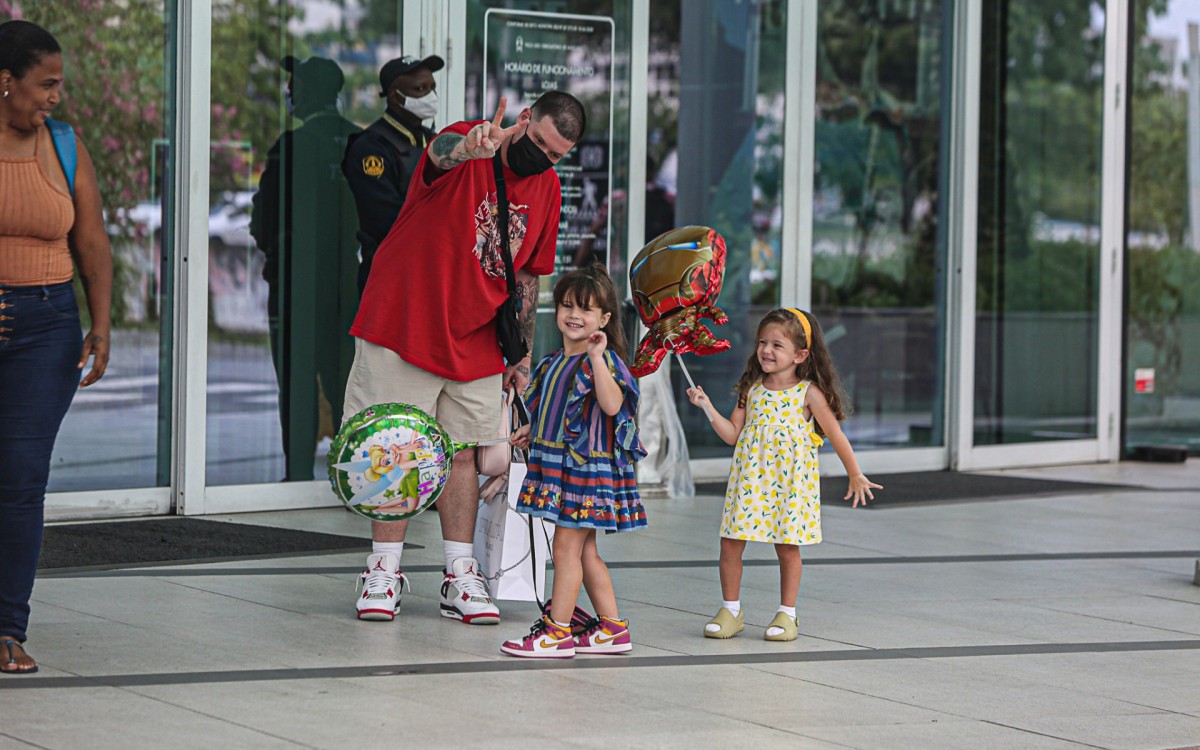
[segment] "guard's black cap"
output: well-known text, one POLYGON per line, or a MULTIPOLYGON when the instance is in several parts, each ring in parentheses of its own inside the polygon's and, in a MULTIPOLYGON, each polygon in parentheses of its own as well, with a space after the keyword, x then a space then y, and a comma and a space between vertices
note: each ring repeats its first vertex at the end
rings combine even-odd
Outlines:
POLYGON ((380 70, 379 78, 381 87, 380 96, 386 97, 389 86, 398 76, 403 75, 419 67, 424 67, 433 72, 440 70, 446 65, 441 56, 431 55, 423 59, 410 56, 404 56, 385 63, 380 70))

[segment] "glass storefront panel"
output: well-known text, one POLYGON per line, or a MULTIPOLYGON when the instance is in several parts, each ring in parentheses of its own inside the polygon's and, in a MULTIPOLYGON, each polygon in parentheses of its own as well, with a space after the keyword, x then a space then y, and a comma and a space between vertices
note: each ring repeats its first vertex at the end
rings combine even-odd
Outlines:
POLYGON ((874 4, 824 0, 819 9, 812 259, 812 310, 820 321, 854 409, 845 426, 859 449, 944 445, 945 267, 945 158, 949 117, 947 102, 952 2, 945 0, 874 4))
POLYGON ((210 213, 207 482, 216 485, 311 480, 324 477, 324 456, 341 418, 341 403, 354 348, 348 330, 357 304, 357 214, 340 165, 348 136, 382 114, 377 72, 383 63, 400 55, 400 3, 375 3, 362 7, 310 0, 266 4, 216 0, 213 5, 210 213), (288 57, 295 57, 295 68, 284 69, 288 57))
POLYGON ((1127 452, 1146 445, 1187 445, 1193 455, 1200 451, 1200 353, 1200 235, 1200 73, 1200 48, 1197 41, 1200 7, 1194 0, 1138 0, 1135 4, 1135 35, 1132 58, 1127 244, 1128 251, 1127 360, 1124 383, 1125 422, 1123 439, 1127 452))
POLYGON ((988 0, 984 5, 981 75, 974 444, 988 445, 1096 437, 1101 177, 1102 102, 1104 75, 1104 3, 1067 0, 988 0))
POLYGON ((629 75, 631 4, 628 0, 562 0, 558 2, 469 0, 468 5, 464 108, 466 119, 492 118, 502 95, 506 97, 505 126, 511 126, 522 109, 531 105, 543 90, 558 89, 573 94, 584 104, 589 123, 582 141, 556 165, 562 186, 563 201, 554 275, 541 278, 539 312, 535 330, 534 359, 561 346, 562 340, 554 322, 552 292, 558 274, 593 263, 605 264, 622 296, 627 286, 627 213, 629 146, 629 75))
MULTIPOLYGON (((52 492, 164 486, 169 482, 171 279, 170 238, 165 235, 164 202, 169 184, 173 49, 173 4, 158 0, 28 3, 0 0, 0 22, 22 17, 49 29, 62 46, 65 71, 62 100, 53 117, 72 124, 95 164, 114 261, 110 363, 104 378, 76 394, 55 446, 48 489, 52 492)), ((84 330, 90 325, 82 288, 77 278, 76 289, 84 330)))
MULTIPOLYGON (((646 211, 645 237, 649 240, 669 228, 690 225, 710 226, 724 236, 727 246, 727 264, 719 305, 731 319, 726 326, 711 326, 715 335, 732 343, 731 351, 707 357, 685 355, 687 368, 722 413, 729 414, 734 406, 733 388, 751 351, 758 320, 778 304, 781 244, 787 3, 782 0, 683 2, 653 2, 650 13, 646 211)), ((731 449, 713 433, 702 411, 689 404, 684 391, 689 386, 679 366, 671 366, 672 387, 692 458, 728 456, 731 449)))

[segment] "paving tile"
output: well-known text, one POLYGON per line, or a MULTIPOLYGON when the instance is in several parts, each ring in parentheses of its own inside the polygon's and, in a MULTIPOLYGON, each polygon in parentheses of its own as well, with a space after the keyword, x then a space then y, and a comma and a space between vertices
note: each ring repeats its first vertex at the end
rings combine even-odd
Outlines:
MULTIPOLYGON (((999 673, 986 670, 986 658, 918 659, 871 662, 816 663, 781 665, 763 668, 776 673, 808 679, 829 686, 949 714, 958 718, 983 720, 1006 724, 1033 717, 1092 717, 1134 713, 1161 713, 1120 699, 1032 680, 1023 673, 999 673)), ((1039 656, 1022 657, 1033 661, 1039 656)))
POLYGON ((840 727, 822 727, 808 730, 813 737, 829 739, 847 747, 869 750, 884 748, 891 750, 930 750, 936 748, 1020 748, 1024 750, 1080 750, 1084 745, 1068 740, 999 725, 989 721, 947 720, 941 719, 918 723, 883 724, 840 727))
POLYGON ((1168 713, 1172 712, 1200 716, 1200 687, 1196 677, 1200 674, 1200 650, 1184 651, 1148 651, 1117 653, 1045 654, 1033 658, 1026 656, 992 656, 970 659, 969 663, 982 673, 999 675, 1009 679, 1017 678, 1078 692, 1107 697, 1131 704, 1133 710, 1168 713))
POLYGON ((258 685, 154 687, 137 689, 164 702, 189 704, 212 716, 244 722, 259 731, 324 748, 365 747, 391 748, 420 737, 441 746, 527 747, 560 744, 570 747, 688 747, 687 742, 724 733, 757 741, 787 741, 791 734, 781 729, 759 726, 741 719, 713 714, 692 706, 646 700, 660 691, 656 685, 651 694, 621 691, 608 708, 602 700, 597 714, 564 723, 562 713, 549 712, 539 695, 578 695, 592 687, 571 672, 523 672, 497 674, 372 678, 258 685), (248 703, 262 707, 250 716, 244 715, 248 703))
POLYGON ((1200 717, 1170 713, 1143 713, 1093 717, 1035 717, 1013 721, 1015 725, 1027 730, 1117 750, 1140 750, 1146 748, 1174 748, 1195 747, 1200 737, 1200 717))
POLYGON ((71 688, 68 701, 50 701, 46 692, 34 690, 20 690, 3 693, 4 723, 0 732, 38 747, 59 749, 86 748, 98 750, 164 747, 203 750, 215 748, 262 748, 266 750, 306 747, 310 745, 256 729, 239 720, 260 710, 243 705, 240 717, 231 720, 210 716, 192 707, 182 707, 114 688, 71 688))

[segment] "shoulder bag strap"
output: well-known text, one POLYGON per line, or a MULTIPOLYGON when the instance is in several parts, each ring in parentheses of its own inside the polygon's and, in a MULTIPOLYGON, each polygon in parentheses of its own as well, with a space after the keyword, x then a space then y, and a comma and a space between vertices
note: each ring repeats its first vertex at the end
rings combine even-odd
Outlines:
POLYGON ((77 159, 75 133, 71 126, 64 122, 48 119, 46 123, 50 131, 53 143, 68 184, 69 191, 73 196, 77 159))
POLYGON ((509 244, 509 205, 506 197, 505 184, 501 157, 498 152, 494 157, 494 169, 497 192, 498 226, 500 233, 501 254, 504 262, 508 294, 512 296, 516 293, 515 274, 509 244))

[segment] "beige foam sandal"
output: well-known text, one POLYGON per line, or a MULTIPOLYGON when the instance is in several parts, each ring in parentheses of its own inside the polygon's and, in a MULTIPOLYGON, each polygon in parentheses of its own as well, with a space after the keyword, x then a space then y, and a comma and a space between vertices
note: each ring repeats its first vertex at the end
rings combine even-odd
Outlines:
POLYGON ((792 618, 780 610, 767 627, 764 639, 768 641, 793 641, 797 639, 798 635, 798 618, 792 618), (771 632, 773 628, 783 631, 772 636, 771 632))
POLYGON ((722 607, 714 618, 707 623, 704 632, 704 636, 708 638, 727 639, 731 638, 744 630, 744 609, 735 616, 727 607, 722 607), (715 631, 709 631, 707 625, 717 625, 719 629, 715 631))

